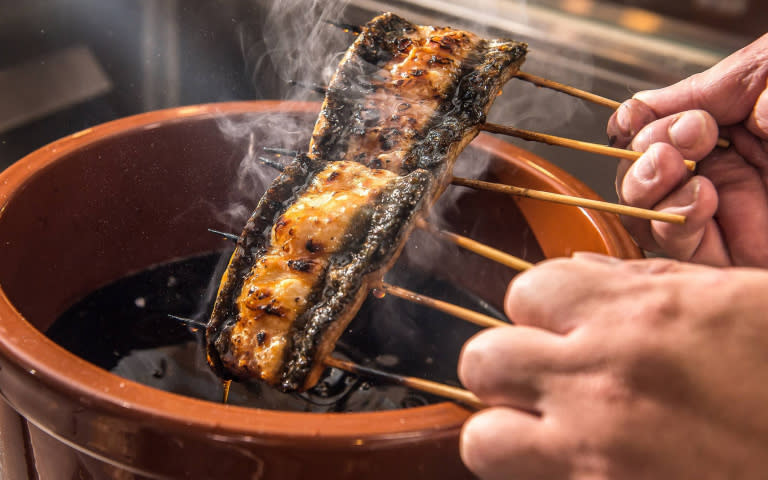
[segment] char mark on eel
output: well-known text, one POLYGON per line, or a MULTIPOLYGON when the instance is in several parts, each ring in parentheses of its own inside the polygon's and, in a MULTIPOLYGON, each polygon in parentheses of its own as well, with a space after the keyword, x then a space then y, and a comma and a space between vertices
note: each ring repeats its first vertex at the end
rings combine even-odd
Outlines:
POLYGON ((528 46, 515 41, 482 39, 467 31, 416 25, 388 12, 368 22, 346 53, 330 83, 307 154, 298 156, 265 192, 241 234, 222 279, 206 333, 207 357, 212 368, 221 378, 241 380, 259 379, 284 391, 302 391, 315 386, 324 369, 322 359, 329 354, 370 290, 397 258, 418 216, 426 211, 449 182, 455 158, 477 134, 495 97, 524 60, 528 46))

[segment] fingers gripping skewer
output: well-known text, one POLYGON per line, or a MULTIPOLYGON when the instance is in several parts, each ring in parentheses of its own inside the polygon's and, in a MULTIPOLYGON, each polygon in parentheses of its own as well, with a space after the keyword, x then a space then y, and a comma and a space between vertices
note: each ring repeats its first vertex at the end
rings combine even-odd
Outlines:
POLYGON ((470 392, 464 389, 428 380, 416 377, 404 376, 389 373, 379 370, 366 367, 347 361, 328 356, 323 361, 325 365, 355 374, 372 378, 389 383, 393 383, 401 385, 417 390, 450 399, 474 408, 480 409, 486 406, 480 399, 470 392))
MULTIPOLYGON (((526 72, 519 71, 515 76, 520 79, 544 88, 548 88, 554 90, 597 104, 616 110, 620 107, 621 102, 610 99, 567 85, 537 76, 526 72)), ((719 138, 717 142, 717 146, 723 148, 728 148, 730 145, 730 140, 723 138, 719 138)))

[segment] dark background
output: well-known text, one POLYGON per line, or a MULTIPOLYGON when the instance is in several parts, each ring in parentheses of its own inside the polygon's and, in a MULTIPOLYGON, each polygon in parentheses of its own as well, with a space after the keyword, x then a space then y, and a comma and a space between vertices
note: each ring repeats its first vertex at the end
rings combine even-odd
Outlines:
MULTIPOLYGON (((0 171, 28 153, 63 136, 106 121, 146 111, 175 106, 244 99, 285 98, 286 82, 275 70, 278 59, 256 60, 266 48, 263 41, 266 12, 275 4, 271 0, 26 0, 22 2, 0 0, 0 79, 6 87, 0 94, 0 120, 6 103, 26 87, 29 103, 44 107, 52 101, 46 85, 56 83, 65 88, 76 70, 35 73, 51 55, 75 47, 87 50, 111 85, 107 91, 51 108, 36 117, 0 130, 0 171), (14 75, 21 68, 37 79, 34 85, 14 85, 14 75)), ((684 46, 697 40, 722 56, 761 34, 768 16, 758 0, 691 0, 676 2, 648 0, 615 0, 607 3, 588 0, 528 0, 528 6, 538 5, 556 12, 574 12, 607 25, 618 23, 626 11, 638 8, 664 15, 670 22, 663 33, 671 35, 684 46)), ((641 86, 664 85, 691 73, 696 66, 658 64, 655 72, 645 72, 630 55, 602 59, 596 54, 594 63, 608 72, 624 73, 625 78, 644 82, 641 86)), ((524 145, 571 170, 605 197, 611 197, 610 174, 614 164, 608 162, 594 172, 586 167, 571 168, 572 159, 558 159, 559 151, 524 145), (600 176, 598 181, 588 180, 592 176, 600 176)), ((587 125, 588 132, 561 127, 557 133, 604 143, 604 123, 610 113, 589 106, 590 114, 573 122, 587 125)), ((586 84, 620 100, 639 88, 624 84, 622 79, 601 80, 597 77, 586 84)), ((535 67, 548 61, 556 66, 565 55, 564 48, 533 40, 538 55, 527 63, 535 67)), ((343 20, 360 21, 376 13, 353 2, 343 20)), ((415 0, 388 3, 411 8, 440 23, 442 12, 424 10, 415 0)), ((596 40, 586 40, 582 46, 575 39, 570 47, 589 52, 596 40)), ((329 42, 328 49, 343 50, 344 44, 329 42)), ((551 116, 556 118, 560 112, 552 110, 551 116)), ((573 80, 577 85, 584 75, 573 80)))

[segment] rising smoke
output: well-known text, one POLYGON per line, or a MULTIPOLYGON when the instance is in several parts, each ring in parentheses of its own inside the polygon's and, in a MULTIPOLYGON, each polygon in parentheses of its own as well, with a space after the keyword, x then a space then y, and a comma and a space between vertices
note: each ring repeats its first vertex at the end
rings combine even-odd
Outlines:
MULTIPOLYGON (((327 22, 352 21, 347 15, 351 1, 295 0, 275 0, 264 5, 263 22, 255 29, 241 24, 238 32, 245 66, 257 93, 281 100, 320 102, 321 98, 315 91, 289 85, 291 80, 309 84, 327 85, 352 37, 327 22)), ((248 147, 240 164, 238 180, 230 207, 223 214, 225 223, 241 226, 276 173, 259 162, 263 146, 281 147, 306 151, 314 121, 313 115, 303 116, 274 114, 251 116, 237 119, 223 118, 219 123, 222 133, 248 147)), ((513 79, 494 104, 489 117, 491 121, 544 131, 553 131, 575 116, 589 115, 582 102, 553 91, 538 88, 513 79)), ((483 36, 499 36, 500 25, 497 21, 512 4, 516 10, 515 21, 527 24, 527 2, 483 2, 482 12, 468 10, 460 23, 452 26, 470 29, 483 36)), ((456 255, 456 248, 428 235, 418 235, 406 244, 403 254, 405 261, 427 272, 443 257, 456 255)), ((456 216, 468 214, 459 210, 462 196, 468 193, 467 189, 449 187, 434 208, 430 217, 441 226, 450 226, 456 216)), ((489 155, 482 151, 470 148, 457 161, 455 175, 473 178, 481 177, 488 167, 489 155)), ((534 42, 530 44, 531 53, 525 67, 540 75, 563 79, 572 74, 554 63, 539 60, 545 53, 534 42)), ((459 233, 473 237, 481 225, 470 225, 459 233)), ((574 60, 590 63, 589 54, 585 52, 574 60)), ((531 235, 526 226, 521 226, 521 235, 531 235)), ((547 56, 558 56, 549 45, 547 56)), ((575 83, 585 85, 585 78, 578 78, 575 83)), ((415 17, 414 21, 430 21, 415 17)), ((516 33, 501 36, 517 37, 516 33)))
MULTIPOLYGON (((316 92, 291 84, 292 80, 304 84, 327 84, 352 37, 329 23, 343 18, 348 1, 296 0, 275 0, 261 6, 264 15, 258 25, 240 24, 237 31, 245 69, 258 96, 296 102, 320 102, 321 96, 316 92)), ((274 113, 269 115, 260 114, 234 118, 222 116, 218 122, 221 132, 237 144, 244 145, 246 153, 239 165, 237 184, 233 188, 230 207, 222 212, 215 212, 225 224, 242 224, 256 205, 259 197, 276 175, 275 171, 257 160, 264 155, 263 147, 281 147, 306 152, 314 120, 314 115, 303 115, 274 113)), ((282 157, 283 162, 291 161, 288 157, 282 157)))

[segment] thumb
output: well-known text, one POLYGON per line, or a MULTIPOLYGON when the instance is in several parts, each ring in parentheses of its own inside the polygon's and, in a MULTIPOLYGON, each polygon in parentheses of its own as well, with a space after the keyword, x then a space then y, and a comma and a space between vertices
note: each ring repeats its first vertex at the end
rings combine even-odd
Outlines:
POLYGON ((758 100, 766 89, 766 79, 768 79, 768 33, 756 41, 731 55, 708 70, 687 78, 671 86, 656 90, 639 92, 633 97, 649 106, 659 118, 687 110, 702 109, 710 113, 720 125, 730 125, 740 123, 748 119, 758 100))
POLYGON ((762 92, 746 123, 747 129, 753 134, 765 140, 768 140, 768 88, 762 92))

